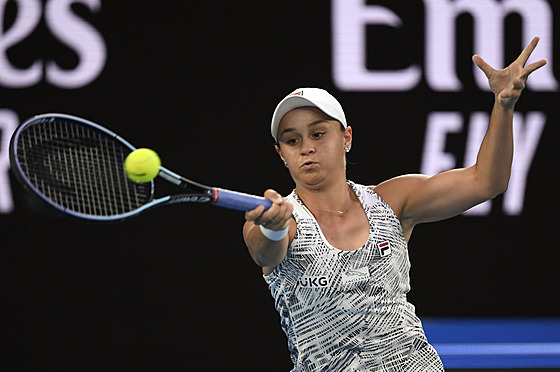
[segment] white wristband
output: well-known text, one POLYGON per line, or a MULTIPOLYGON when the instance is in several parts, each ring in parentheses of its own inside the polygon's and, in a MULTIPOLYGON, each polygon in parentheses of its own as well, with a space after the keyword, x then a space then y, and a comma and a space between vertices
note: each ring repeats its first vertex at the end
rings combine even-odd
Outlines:
POLYGON ((275 230, 268 229, 262 226, 262 225, 258 225, 263 235, 270 240, 275 241, 279 241, 283 239, 288 233, 289 229, 289 226, 282 230, 277 231, 275 230))

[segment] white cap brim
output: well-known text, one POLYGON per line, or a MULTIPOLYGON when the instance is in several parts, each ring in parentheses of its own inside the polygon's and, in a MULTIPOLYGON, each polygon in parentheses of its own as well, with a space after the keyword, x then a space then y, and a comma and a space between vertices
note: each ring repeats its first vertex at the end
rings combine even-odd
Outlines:
POLYGON ((345 115, 340 103, 331 95, 325 90, 318 88, 299 88, 294 91, 284 98, 277 106, 272 117, 271 130, 271 134, 274 139, 277 140, 277 134, 279 123, 286 113, 297 108, 306 107, 315 107, 319 109, 327 115, 338 121, 346 128, 347 126, 345 115))

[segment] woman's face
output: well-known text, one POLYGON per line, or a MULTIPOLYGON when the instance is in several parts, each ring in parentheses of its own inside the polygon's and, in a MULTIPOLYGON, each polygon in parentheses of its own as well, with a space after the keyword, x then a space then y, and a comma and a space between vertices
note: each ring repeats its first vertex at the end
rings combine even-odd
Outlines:
POLYGON ((341 129, 341 125, 338 121, 334 120, 318 109, 313 107, 302 107, 288 112, 279 123, 278 132, 278 142, 277 151, 281 157, 285 161, 296 184, 303 183, 309 186, 319 187, 324 183, 334 179, 338 176, 346 177, 345 172, 345 147, 351 146, 352 132, 351 128, 341 129))

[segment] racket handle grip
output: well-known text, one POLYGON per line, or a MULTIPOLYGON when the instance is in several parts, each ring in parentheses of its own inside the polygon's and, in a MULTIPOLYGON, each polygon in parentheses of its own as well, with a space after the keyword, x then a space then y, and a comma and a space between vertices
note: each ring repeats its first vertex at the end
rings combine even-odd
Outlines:
POLYGON ((272 206, 272 202, 266 198, 233 191, 217 188, 212 188, 213 195, 213 199, 212 203, 217 206, 242 211, 248 211, 254 209, 262 204, 267 211, 272 206))

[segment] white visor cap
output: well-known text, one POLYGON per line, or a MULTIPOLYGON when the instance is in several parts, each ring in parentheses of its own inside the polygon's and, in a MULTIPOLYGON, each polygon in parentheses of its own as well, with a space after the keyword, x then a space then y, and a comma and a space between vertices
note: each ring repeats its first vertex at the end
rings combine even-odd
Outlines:
POLYGON ((338 121, 346 128, 347 124, 345 115, 341 105, 333 96, 324 89, 316 88, 298 88, 283 99, 277 106, 272 117, 271 130, 271 134, 274 139, 277 140, 277 134, 279 123, 285 114, 294 109, 302 107, 316 107, 329 116, 338 121))

